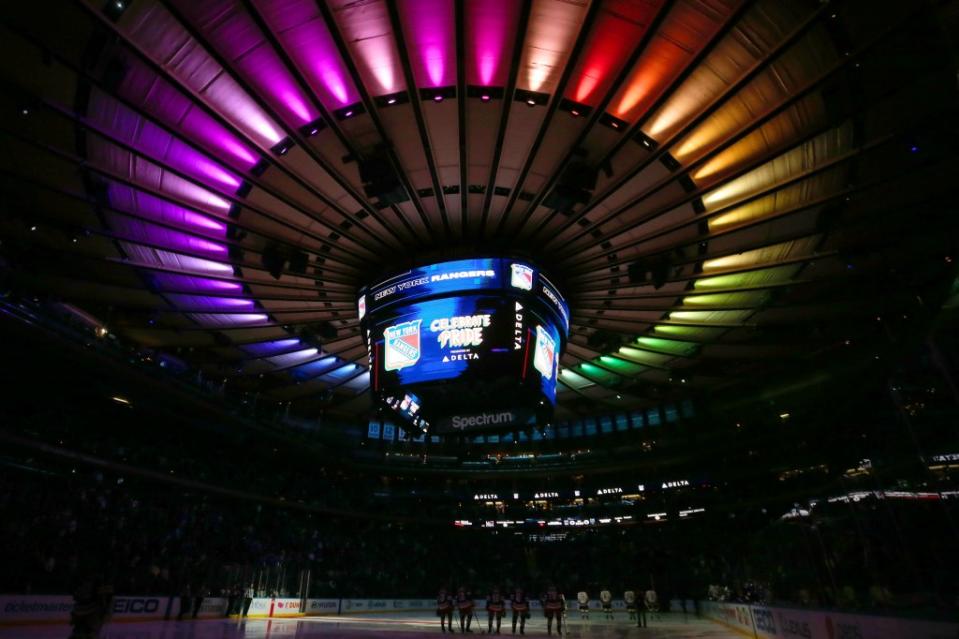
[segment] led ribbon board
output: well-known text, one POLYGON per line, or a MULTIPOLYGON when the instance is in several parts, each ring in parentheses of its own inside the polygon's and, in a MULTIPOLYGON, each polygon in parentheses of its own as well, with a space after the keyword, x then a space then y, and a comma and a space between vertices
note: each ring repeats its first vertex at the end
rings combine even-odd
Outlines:
POLYGON ((559 357, 567 335, 569 309, 556 287, 530 263, 502 258, 483 258, 430 265, 408 271, 360 291, 358 310, 369 349, 373 392, 391 409, 398 399, 414 392, 419 401, 421 423, 433 426, 433 432, 475 430, 540 423, 549 415, 554 404, 559 357))

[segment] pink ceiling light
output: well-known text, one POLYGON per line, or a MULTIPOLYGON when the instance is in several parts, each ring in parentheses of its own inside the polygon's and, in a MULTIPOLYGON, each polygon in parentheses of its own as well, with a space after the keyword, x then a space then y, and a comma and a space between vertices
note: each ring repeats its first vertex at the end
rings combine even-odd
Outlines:
POLYGON ((400 14, 415 80, 418 86, 437 87, 454 85, 456 81, 455 72, 455 9, 452 0, 399 0, 400 14))
POLYGON ((468 84, 484 86, 501 86, 506 84, 507 69, 504 61, 509 53, 507 49, 515 38, 521 4, 512 0, 469 0, 466 5, 467 45, 468 54, 472 56, 473 64, 468 67, 468 84))
POLYGON ((328 28, 314 0, 255 0, 254 4, 287 53, 327 108, 334 109, 359 101, 359 95, 352 83, 328 28))

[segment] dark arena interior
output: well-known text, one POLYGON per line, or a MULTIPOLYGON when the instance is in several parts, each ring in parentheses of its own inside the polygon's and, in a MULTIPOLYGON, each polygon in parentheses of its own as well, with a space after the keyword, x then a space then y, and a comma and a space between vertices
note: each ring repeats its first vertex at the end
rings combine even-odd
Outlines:
POLYGON ((438 635, 447 632, 631 638, 957 639, 959 617, 959 0, 8 0, 0 4, 0 376, 0 639, 295 639, 438 635))

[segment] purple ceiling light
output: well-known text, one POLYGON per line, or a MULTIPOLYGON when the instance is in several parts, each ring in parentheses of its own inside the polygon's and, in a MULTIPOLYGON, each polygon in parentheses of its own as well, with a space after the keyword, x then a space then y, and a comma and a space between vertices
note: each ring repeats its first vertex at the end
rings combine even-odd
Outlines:
POLYGON ((282 339, 243 345, 241 348, 250 355, 256 357, 262 357, 278 353, 287 351, 297 346, 301 343, 299 339, 294 338, 282 339))
POLYGON ((191 206, 220 214, 226 214, 231 206, 230 201, 194 183, 180 177, 152 162, 137 156, 100 138, 91 138, 87 151, 88 161, 92 165, 108 171, 130 181, 162 192, 187 203, 191 206))
POLYGON ((143 118, 114 99, 98 92, 91 95, 88 111, 90 120, 109 132, 113 136, 148 156, 154 157, 175 169, 207 184, 231 192, 236 190, 241 184, 241 178, 155 124, 143 118))
POLYGON ((451 86, 456 84, 455 43, 455 10, 453 0, 399 0, 400 15, 408 46, 415 80, 418 86, 425 87, 451 86))
POLYGON ((170 250, 204 254, 208 257, 217 258, 225 258, 229 250, 226 245, 203 238, 176 231, 145 222, 110 213, 105 213, 109 225, 113 231, 131 241, 158 246, 170 250))
POLYGON ((167 294, 164 296, 179 308, 217 311, 240 310, 253 310, 255 303, 253 299, 238 298, 212 297, 199 295, 167 294))
MULTIPOLYGON (((153 61, 165 67, 178 81, 205 100, 235 126, 264 148, 272 147, 284 137, 282 130, 230 74, 226 72, 161 3, 146 6, 132 21, 117 23, 133 41, 140 43, 153 61)), ((249 59, 244 58, 247 67, 263 64, 267 67, 280 65, 277 59, 273 65, 263 59, 277 56, 266 46, 260 47, 261 53, 253 54, 257 34, 242 34, 239 29, 211 29, 203 29, 213 43, 235 36, 239 39, 228 48, 250 51, 249 59)), ((257 82, 250 82, 259 89, 270 83, 270 90, 264 94, 281 103, 279 96, 288 92, 280 78, 267 77, 270 69, 264 68, 258 75, 257 82)), ((202 3, 180 2, 180 9, 188 13, 207 13, 224 10, 221 3, 202 3)), ((302 111, 297 105, 284 107, 282 113, 302 111)), ((232 20, 228 19, 224 24, 232 25, 232 20)), ((307 116, 303 122, 312 120, 307 116)))
POLYGON ((269 319, 268 315, 260 313, 219 313, 215 314, 199 313, 190 313, 186 315, 198 324, 205 327, 226 327, 238 325, 259 325, 267 323, 269 319))
POLYGON ((198 292, 217 293, 236 293, 242 291, 242 285, 237 282, 165 273, 155 273, 152 277, 153 283, 160 290, 189 290, 198 292))
POLYGON ((207 40, 270 105, 290 124, 298 127, 313 121, 319 117, 319 113, 315 110, 276 51, 241 3, 230 0, 206 0, 202 3, 191 0, 175 0, 173 4, 203 33, 207 40))
POLYGON ((359 95, 351 80, 327 26, 314 0, 255 0, 254 4, 287 53, 327 108, 333 110, 359 101, 359 95))
MULTIPOLYGON (((209 150, 238 169, 247 171, 259 161, 259 157, 252 148, 244 143, 172 85, 157 76, 145 64, 134 58, 128 58, 126 62, 128 69, 117 90, 119 95, 161 122, 170 129, 175 130, 209 150)), ((94 91, 90 98, 93 102, 98 91, 94 91)))
POLYGON ((223 237, 226 235, 227 225, 213 218, 183 207, 145 192, 134 189, 126 185, 111 182, 108 184, 107 195, 111 207, 121 211, 131 212, 167 224, 179 226, 189 230, 200 230, 223 237))
POLYGON ((147 267, 156 267, 188 273, 203 274, 214 276, 233 276, 233 266, 221 262, 184 255, 169 251, 151 248, 128 242, 121 242, 122 247, 129 257, 130 263, 147 267))

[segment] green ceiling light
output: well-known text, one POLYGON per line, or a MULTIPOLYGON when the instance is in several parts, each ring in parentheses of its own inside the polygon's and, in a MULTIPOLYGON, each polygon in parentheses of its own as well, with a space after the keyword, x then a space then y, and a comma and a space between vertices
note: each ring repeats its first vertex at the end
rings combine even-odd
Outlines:
POLYGON ((610 369, 614 370, 615 372, 630 376, 636 375, 646 370, 646 367, 612 356, 604 355, 599 358, 603 365, 610 369))
POLYGON ((699 345, 695 343, 651 337, 640 337, 635 341, 639 345, 654 350, 682 356, 690 356, 695 355, 699 345))
POLYGON ((603 383, 618 381, 618 377, 615 375, 595 365, 588 362, 583 362, 580 366, 581 371, 591 378, 596 379, 603 383))
POLYGON ((634 348, 627 346, 623 346, 618 351, 620 355, 634 362, 651 366, 661 367, 672 358, 671 356, 640 349, 634 348))
POLYGON ((565 369, 561 371, 562 382, 570 387, 579 390, 596 384, 594 382, 576 373, 569 369, 565 369))

